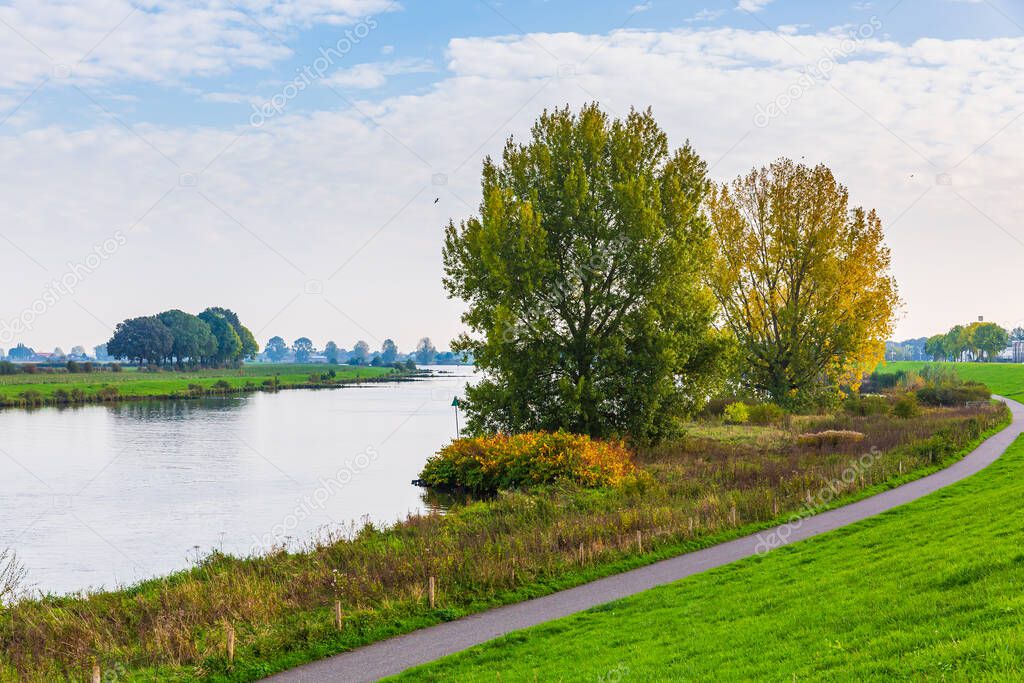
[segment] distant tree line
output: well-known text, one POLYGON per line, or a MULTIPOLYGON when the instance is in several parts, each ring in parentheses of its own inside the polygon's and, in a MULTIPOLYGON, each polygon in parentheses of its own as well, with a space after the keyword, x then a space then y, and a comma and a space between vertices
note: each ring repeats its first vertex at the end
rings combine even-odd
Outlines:
POLYGON ((271 362, 282 362, 290 358, 297 363, 308 363, 316 356, 321 354, 328 364, 344 363, 349 365, 382 367, 393 366, 400 363, 404 365, 461 364, 471 362, 465 354, 450 351, 439 352, 428 336, 420 339, 414 352, 407 354, 401 354, 396 343, 390 338, 384 340, 379 351, 372 351, 370 345, 364 340, 357 341, 350 350, 340 347, 333 341, 327 341, 322 350, 318 350, 313 341, 307 337, 301 337, 293 341, 290 346, 281 336, 273 336, 267 343, 264 349, 264 354, 271 362))
MULTIPOLYGON (((990 361, 1007 348, 1011 340, 1011 333, 997 324, 989 322, 976 322, 966 325, 956 325, 944 334, 938 334, 928 338, 925 344, 925 353, 935 360, 957 361, 980 360, 990 361)), ((1013 340, 1024 340, 1024 329, 1018 328, 1012 332, 1013 340)))
POLYGON ((222 367, 237 364, 246 359, 254 358, 258 351, 258 346, 252 333, 240 321, 236 313, 226 308, 211 307, 196 315, 175 309, 154 315, 127 319, 117 325, 114 334, 106 345, 106 352, 111 358, 124 359, 140 364, 159 365, 173 364, 179 367, 222 367))

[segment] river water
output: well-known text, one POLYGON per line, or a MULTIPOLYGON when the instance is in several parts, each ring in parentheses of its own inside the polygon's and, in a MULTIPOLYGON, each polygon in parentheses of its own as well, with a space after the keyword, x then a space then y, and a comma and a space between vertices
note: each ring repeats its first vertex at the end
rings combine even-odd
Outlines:
POLYGON ((13 549, 28 571, 28 583, 37 590, 59 593, 120 586, 187 567, 212 549, 243 556, 279 545, 298 547, 315 537, 341 533, 367 521, 387 523, 430 508, 422 490, 412 485, 426 459, 455 436, 454 399, 471 379, 472 368, 450 368, 446 374, 422 380, 318 390, 290 390, 221 399, 127 403, 118 405, 0 411, 0 547, 13 549))

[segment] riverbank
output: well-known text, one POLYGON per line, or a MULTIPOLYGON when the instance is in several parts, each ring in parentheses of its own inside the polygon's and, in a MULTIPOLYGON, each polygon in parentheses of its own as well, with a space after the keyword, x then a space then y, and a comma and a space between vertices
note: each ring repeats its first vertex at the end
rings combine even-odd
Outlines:
POLYGON ((388 528, 365 525, 353 539, 316 543, 303 552, 242 559, 214 553, 191 570, 118 591, 24 601, 4 613, 0 626, 4 673, 26 679, 82 674, 96 658, 104 671, 121 671, 125 680, 250 680, 310 660, 502 604, 516 602, 763 529, 794 513, 842 504, 923 476, 956 460, 1009 420, 1005 411, 984 408, 934 409, 906 421, 880 415, 803 416, 777 427, 730 426, 719 423, 693 425, 689 438, 639 453, 638 463, 650 476, 631 486, 597 490, 558 488, 500 495, 496 500, 460 506, 446 515, 415 516, 388 528), (827 451, 800 443, 800 433, 840 428, 863 432, 865 440, 827 451), (869 451, 872 463, 852 477, 844 476, 869 451), (230 631, 235 641, 234 659, 230 663, 224 647, 230 631), (432 605, 429 578, 435 578, 432 605))
POLYGON ((31 374, 0 375, 0 407, 30 407, 79 405, 137 400, 184 399, 290 389, 319 389, 366 382, 393 381, 428 375, 427 371, 377 367, 315 364, 253 364, 237 368, 187 371, 126 369, 118 372, 107 370, 88 373, 42 372, 31 374))

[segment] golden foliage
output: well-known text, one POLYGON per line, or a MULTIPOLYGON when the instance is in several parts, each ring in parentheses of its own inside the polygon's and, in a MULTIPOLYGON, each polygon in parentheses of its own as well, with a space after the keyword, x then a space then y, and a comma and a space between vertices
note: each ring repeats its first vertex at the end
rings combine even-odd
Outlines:
POLYGON ((871 371, 883 358, 885 339, 891 334, 895 313, 900 303, 894 278, 890 275, 891 257, 877 212, 849 206, 848 192, 823 164, 813 168, 784 159, 713 189, 707 202, 707 214, 713 231, 715 252, 707 280, 721 307, 722 323, 735 334, 747 365, 742 377, 748 387, 771 395, 777 401, 793 403, 809 390, 859 385, 863 373, 871 371))

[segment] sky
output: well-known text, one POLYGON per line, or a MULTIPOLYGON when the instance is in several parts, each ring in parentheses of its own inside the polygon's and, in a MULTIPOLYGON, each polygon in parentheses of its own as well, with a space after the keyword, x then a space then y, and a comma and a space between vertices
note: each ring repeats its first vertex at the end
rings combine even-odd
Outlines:
POLYGON ((174 308, 197 312, 210 305, 234 308, 263 345, 271 335, 350 347, 360 338, 377 347, 388 337, 408 351, 425 335, 443 349, 461 329, 462 302, 448 300, 440 283, 443 227, 477 212, 482 159, 499 153, 509 135, 522 139, 543 109, 596 101, 614 116, 650 106, 675 147, 689 140, 721 182, 782 156, 831 166, 857 204, 879 210, 904 304, 894 338, 930 335, 982 316, 1010 327, 1024 324, 1024 303, 1014 287, 1024 255, 1019 164, 1024 145, 1024 6, 1004 0, 896 0, 828 3, 791 0, 672 1, 494 0, 187 0, 10 0, 0 3, 0 245, 0 349, 23 342, 41 351, 105 342, 118 320, 174 308))

